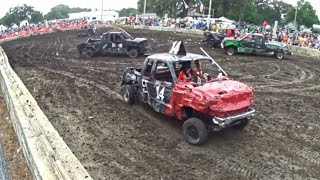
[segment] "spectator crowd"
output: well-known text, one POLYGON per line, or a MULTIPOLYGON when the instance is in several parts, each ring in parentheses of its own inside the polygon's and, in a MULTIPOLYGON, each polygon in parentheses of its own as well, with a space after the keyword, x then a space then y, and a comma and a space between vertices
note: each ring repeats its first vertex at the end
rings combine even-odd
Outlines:
POLYGON ((252 24, 244 22, 236 22, 232 23, 228 22, 215 22, 210 24, 209 30, 207 24, 206 18, 193 18, 189 17, 183 18, 162 18, 158 17, 150 18, 144 18, 146 19, 131 17, 120 19, 114 23, 121 25, 142 25, 144 20, 145 25, 150 26, 156 26, 177 28, 198 29, 204 30, 208 30, 218 33, 224 33, 225 36, 230 37, 230 35, 226 35, 227 32, 226 29, 234 29, 235 34, 234 32, 233 36, 236 37, 242 36, 247 33, 253 32, 260 33, 264 34, 268 41, 274 40, 281 42, 292 45, 308 48, 316 49, 320 50, 320 34, 315 34, 311 32, 305 31, 293 31, 289 29, 281 28, 283 29, 277 29, 276 34, 276 38, 273 34, 273 30, 268 23, 264 22, 263 24, 259 26, 252 24))
MULTIPOLYGON (((194 29, 207 30, 212 31, 216 33, 220 33, 227 37, 239 37, 251 32, 263 33, 268 40, 274 40, 288 44, 307 48, 311 48, 320 50, 320 34, 315 34, 311 32, 305 31, 292 31, 288 29, 278 29, 276 33, 276 37, 274 36, 273 31, 266 21, 262 25, 258 26, 256 25, 244 22, 220 21, 216 21, 207 26, 207 19, 201 17, 195 18, 191 17, 181 18, 162 18, 158 17, 148 18, 137 18, 133 16, 129 16, 131 17, 122 18, 114 22, 108 22, 105 24, 132 25, 137 25, 156 26, 178 28, 194 29), (230 35, 227 29, 233 29, 234 33, 230 35)), ((16 36, 28 34, 36 34, 40 32, 46 32, 58 29, 77 28, 81 28, 89 24, 86 20, 82 19, 77 19, 73 20, 63 20, 49 21, 45 23, 30 24, 26 24, 19 27, 17 26, 13 26, 9 28, 4 29, 0 29, 0 39, 16 36)))
POLYGON ((85 20, 81 19, 78 19, 74 20, 63 20, 49 21, 45 23, 29 24, 27 23, 19 25, 21 26, 13 25, 12 27, 4 28, 0 29, 0 39, 10 38, 11 37, 24 35, 29 34, 36 34, 42 32, 47 32, 55 30, 61 30, 71 28, 80 28, 86 25, 87 23, 85 20))

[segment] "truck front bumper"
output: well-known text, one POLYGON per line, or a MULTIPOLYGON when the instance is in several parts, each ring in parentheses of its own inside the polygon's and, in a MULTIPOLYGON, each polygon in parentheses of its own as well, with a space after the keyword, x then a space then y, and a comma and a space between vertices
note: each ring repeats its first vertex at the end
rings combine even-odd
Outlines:
POLYGON ((220 44, 222 50, 223 48, 224 50, 224 43, 223 42, 220 44))
POLYGON ((148 56, 151 55, 151 50, 152 50, 151 46, 147 46, 145 49, 144 56, 148 56))
POLYGON ((253 109, 249 109, 248 111, 241 114, 235 115, 236 116, 231 116, 224 118, 214 117, 213 119, 213 123, 221 127, 224 127, 229 126, 237 122, 237 121, 241 122, 240 121, 245 118, 251 119, 255 114, 255 110, 252 108, 253 109))
POLYGON ((285 51, 285 54, 288 55, 293 55, 292 51, 285 51))

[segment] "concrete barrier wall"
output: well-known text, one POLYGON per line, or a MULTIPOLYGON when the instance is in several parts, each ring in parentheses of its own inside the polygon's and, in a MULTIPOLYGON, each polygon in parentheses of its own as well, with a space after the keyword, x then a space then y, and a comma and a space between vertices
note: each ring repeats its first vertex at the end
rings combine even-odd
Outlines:
POLYGON ((152 30, 159 31, 166 31, 180 33, 196 35, 203 35, 203 31, 202 30, 194 29, 178 28, 165 27, 153 26, 144 26, 146 27, 140 26, 129 26, 126 25, 122 26, 122 27, 138 29, 152 30))
MULTIPOLYGON (((1 46, 0 48, 0 79, 1 87, 9 112, 11 121, 13 125, 21 147, 22 147, 24 155, 27 161, 29 168, 33 175, 34 179, 43 179, 47 180, 56 179, 91 180, 91 177, 63 140, 42 111, 35 100, 18 76, 12 69, 9 63, 6 55, 1 46)), ((18 37, 7 39, 3 41, 7 41, 17 39, 18 37)))
POLYGON ((306 48, 297 46, 288 45, 290 50, 292 51, 294 55, 306 56, 310 57, 319 58, 320 60, 320 51, 315 49, 306 48))

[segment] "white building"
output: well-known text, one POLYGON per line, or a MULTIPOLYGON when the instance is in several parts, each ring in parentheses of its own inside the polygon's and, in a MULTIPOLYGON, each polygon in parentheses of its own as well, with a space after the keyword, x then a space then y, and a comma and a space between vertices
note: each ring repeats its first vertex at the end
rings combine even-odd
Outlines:
POLYGON ((4 31, 8 28, 6 26, 2 25, 0 25, 0 32, 3 31, 4 31))
POLYGON ((69 14, 69 18, 67 19, 79 19, 84 18, 89 21, 104 21, 102 22, 110 21, 114 21, 119 18, 119 13, 115 11, 103 11, 103 13, 100 11, 91 11, 93 12, 89 12, 71 13, 69 14))

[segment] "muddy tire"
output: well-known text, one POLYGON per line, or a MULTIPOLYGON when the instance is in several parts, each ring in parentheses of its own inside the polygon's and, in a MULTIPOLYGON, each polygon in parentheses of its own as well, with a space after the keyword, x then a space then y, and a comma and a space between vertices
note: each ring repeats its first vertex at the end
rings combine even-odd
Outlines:
POLYGON ((92 49, 86 49, 82 51, 81 56, 86 59, 91 59, 93 57, 94 53, 92 49))
POLYGON ((128 52, 128 56, 131 58, 133 58, 133 59, 138 57, 139 55, 139 53, 137 49, 132 49, 128 52))
POLYGON ((215 43, 211 41, 207 43, 207 47, 210 48, 214 48, 215 47, 215 43))
POLYGON ((194 145, 198 145, 202 144, 206 142, 208 138, 208 131, 206 126, 204 123, 204 122, 197 118, 188 118, 184 123, 182 127, 184 137, 187 142, 194 145))
POLYGON ((282 52, 276 52, 275 57, 280 60, 284 58, 284 53, 282 52))
POLYGON ((231 56, 235 54, 236 50, 234 47, 228 47, 227 50, 227 55, 231 56))
POLYGON ((234 129, 239 129, 239 130, 243 129, 248 125, 250 120, 246 118, 245 118, 240 121, 242 122, 232 127, 236 128, 234 129))
POLYGON ((126 103, 130 105, 132 105, 134 102, 134 92, 132 86, 128 85, 126 85, 123 92, 123 98, 126 103))

